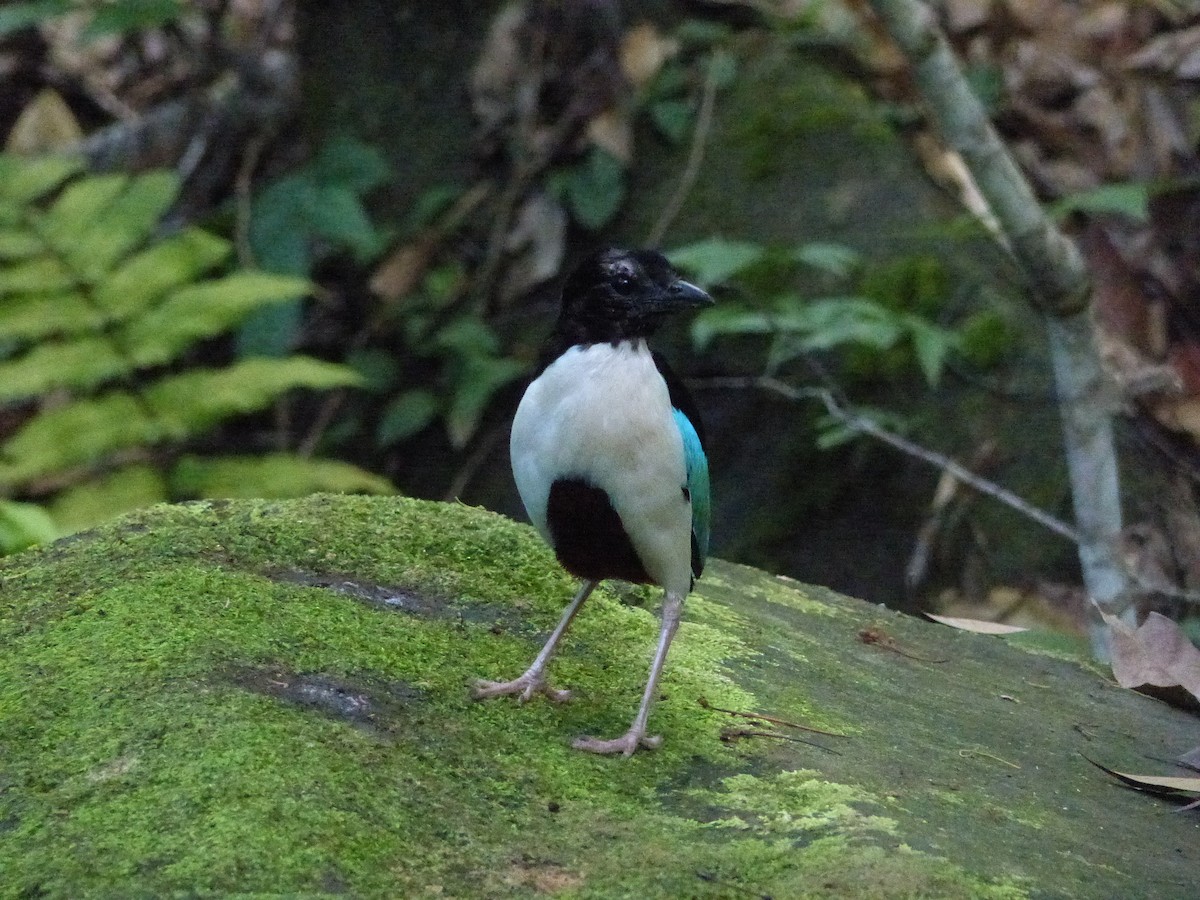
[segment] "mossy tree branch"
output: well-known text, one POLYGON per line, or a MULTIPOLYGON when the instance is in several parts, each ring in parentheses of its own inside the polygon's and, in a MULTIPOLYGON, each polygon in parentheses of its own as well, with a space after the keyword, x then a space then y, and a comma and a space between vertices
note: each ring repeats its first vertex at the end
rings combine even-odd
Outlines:
MULTIPOLYGON (((1122 523, 1117 460, 1111 422, 1111 403, 1089 315, 1090 283, 1082 258, 1073 243, 1048 217, 972 91, 929 5, 918 0, 871 0, 874 9, 911 64, 917 86, 944 140, 962 156, 1028 281, 1030 299, 1046 318, 1076 521, 1081 537, 1079 553, 1086 589, 1097 604, 1130 618, 1128 580, 1120 561, 1117 541, 1122 523)), ((1098 655, 1105 656, 1107 643, 1101 622, 1093 629, 1093 645, 1098 655)))

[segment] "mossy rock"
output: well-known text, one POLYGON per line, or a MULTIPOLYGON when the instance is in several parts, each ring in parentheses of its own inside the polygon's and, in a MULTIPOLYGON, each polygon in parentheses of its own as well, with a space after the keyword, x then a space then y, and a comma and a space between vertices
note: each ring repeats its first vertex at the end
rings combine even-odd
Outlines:
POLYGON ((1197 818, 1115 785, 1079 755, 1142 771, 1196 743, 1195 718, 1119 688, 1085 664, 922 623, 843 596, 715 562, 690 599, 652 720, 664 747, 624 760, 571 751, 573 735, 620 733, 636 706, 656 628, 653 592, 616 585, 589 600, 553 669, 554 680, 577 690, 571 704, 471 702, 467 685, 476 676, 515 676, 527 663, 574 588, 530 529, 480 509, 399 499, 320 496, 291 502, 214 502, 158 507, 0 564, 0 893, 4 897, 133 897, 239 895, 395 897, 1193 897, 1197 859, 1197 818), (846 735, 834 738, 718 711, 755 711, 846 735), (863 642, 864 628, 885 641, 863 642))

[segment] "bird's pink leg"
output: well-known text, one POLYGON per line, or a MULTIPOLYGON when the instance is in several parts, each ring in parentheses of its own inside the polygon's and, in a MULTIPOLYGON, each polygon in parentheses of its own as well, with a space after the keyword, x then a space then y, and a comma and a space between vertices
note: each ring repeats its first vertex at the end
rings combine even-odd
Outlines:
POLYGON ((564 702, 572 696, 570 690, 556 690, 546 683, 544 671, 555 650, 556 646, 566 632, 579 609, 598 584, 596 581, 585 581, 565 611, 560 621, 529 668, 517 679, 506 682, 480 680, 476 681, 472 695, 476 700, 517 693, 519 702, 526 702, 539 692, 555 702, 564 702))
POLYGON ((630 728, 623 736, 610 740, 601 740, 586 735, 573 741, 574 748, 591 752, 605 754, 620 753, 627 757, 640 747, 655 749, 663 742, 661 736, 646 736, 646 729, 649 712, 656 695, 658 683, 669 648, 680 621, 683 597, 667 591, 663 604, 661 629, 658 643, 640 706, 630 728))

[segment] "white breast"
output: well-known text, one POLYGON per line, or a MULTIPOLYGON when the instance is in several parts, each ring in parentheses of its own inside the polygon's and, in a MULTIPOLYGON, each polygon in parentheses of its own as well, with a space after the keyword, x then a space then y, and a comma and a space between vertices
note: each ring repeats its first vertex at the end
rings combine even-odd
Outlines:
POLYGON ((691 509, 683 490, 686 474, 682 440, 672 415, 668 390, 644 341, 571 348, 552 364, 529 386, 514 417, 510 446, 514 476, 529 517, 547 541, 552 542, 545 516, 551 483, 562 477, 579 477, 606 492, 648 574, 666 589, 686 595, 690 584, 691 509))

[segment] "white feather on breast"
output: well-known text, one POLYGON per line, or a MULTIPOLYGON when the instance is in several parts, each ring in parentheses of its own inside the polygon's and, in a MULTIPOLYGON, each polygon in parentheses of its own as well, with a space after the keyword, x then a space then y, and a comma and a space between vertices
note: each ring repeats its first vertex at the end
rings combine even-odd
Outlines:
POLYGON ((515 481, 529 516, 547 542, 552 542, 545 516, 550 488, 555 479, 576 476, 606 492, 648 574, 666 589, 686 595, 690 585, 691 509, 682 489, 687 482, 683 444, 672 414, 668 390, 644 341, 571 348, 549 366, 527 389, 513 421, 510 448, 515 481))

